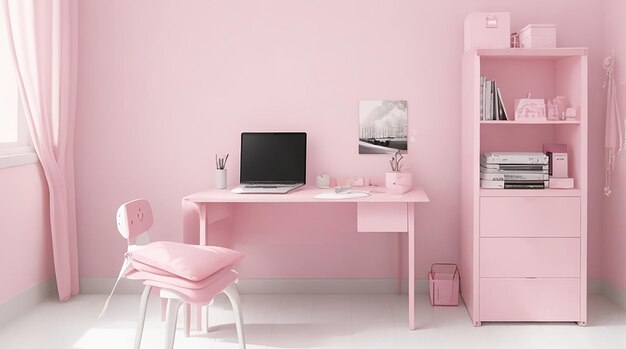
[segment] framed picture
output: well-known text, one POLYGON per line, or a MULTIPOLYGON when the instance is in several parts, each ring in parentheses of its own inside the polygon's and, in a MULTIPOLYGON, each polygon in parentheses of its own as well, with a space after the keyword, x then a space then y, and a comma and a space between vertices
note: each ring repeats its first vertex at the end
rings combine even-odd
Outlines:
POLYGON ((407 153, 408 120, 407 101, 403 100, 365 100, 359 102, 359 154, 385 154, 394 153, 399 150, 403 153, 407 153))

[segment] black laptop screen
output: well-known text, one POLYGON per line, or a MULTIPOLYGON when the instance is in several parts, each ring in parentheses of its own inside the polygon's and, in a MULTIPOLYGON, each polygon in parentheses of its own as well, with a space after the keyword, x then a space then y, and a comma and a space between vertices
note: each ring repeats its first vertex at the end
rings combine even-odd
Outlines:
POLYGON ((240 183, 305 183, 306 169, 306 133, 241 133, 241 142, 240 183))

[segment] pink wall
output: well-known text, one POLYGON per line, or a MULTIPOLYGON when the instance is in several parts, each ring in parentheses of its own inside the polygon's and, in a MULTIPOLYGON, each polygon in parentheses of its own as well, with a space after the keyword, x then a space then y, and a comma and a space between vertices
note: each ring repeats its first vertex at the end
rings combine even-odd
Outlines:
MULTIPOLYGON (((604 200, 604 228, 603 235, 604 279, 614 285, 626 290, 626 216, 624 212, 626 205, 626 156, 623 151, 617 158, 615 171, 613 177, 612 195, 604 200)), ((626 117, 626 23, 623 16, 626 12, 626 3, 622 0, 606 0, 605 4, 604 39, 604 55, 610 55, 612 50, 615 50, 616 60, 616 82, 623 85, 618 86, 618 98, 622 113, 622 117, 626 117)))
POLYGON ((0 289, 0 304, 43 281, 47 280, 54 275, 50 240, 48 192, 43 172, 39 164, 34 164, 0 169, 0 280, 3 280, 0 289))
MULTIPOLYGON (((84 0, 79 3, 79 68, 76 153, 78 223, 81 275, 87 277, 114 276, 122 258, 125 242, 116 234, 114 215, 119 203, 141 196, 152 201, 156 217, 155 238, 181 241, 181 199, 184 195, 213 186, 213 154, 230 152, 229 181, 234 184, 238 177, 239 132, 250 130, 303 130, 309 133, 308 181, 324 170, 333 175, 382 175, 387 169, 386 157, 357 154, 358 101, 362 99, 393 98, 409 100, 409 127, 414 138, 407 161, 415 178, 429 194, 431 203, 416 210, 417 272, 422 278, 431 263, 441 261, 458 262, 459 245, 461 62, 464 15, 473 10, 511 10, 513 30, 529 22, 558 24, 558 45, 590 47, 590 169, 589 265, 591 278, 600 276, 602 161, 601 86, 602 28, 602 8, 594 1, 499 1, 397 1, 391 2, 354 0, 305 2, 285 0, 255 1, 152 1, 108 1, 84 0)), ((312 207, 313 218, 306 221, 306 227, 296 224, 280 225, 270 220, 257 227, 258 234, 245 233, 246 224, 234 237, 234 244, 250 255, 243 267, 247 277, 332 277, 336 276, 389 277, 395 275, 396 236, 356 235, 354 221, 328 224, 336 216, 353 217, 354 209, 339 207, 332 212, 312 207), (302 257, 302 275, 285 275, 280 264, 291 263, 290 257, 271 252, 285 247, 302 257), (315 256, 323 255, 342 266, 338 273, 332 263, 314 264, 315 256), (349 262, 339 258, 348 249, 349 262), (372 256, 377 264, 371 269, 372 256)), ((281 213, 274 211, 267 216, 278 222, 281 213)), ((250 214, 259 214, 266 209, 250 207, 250 214)))

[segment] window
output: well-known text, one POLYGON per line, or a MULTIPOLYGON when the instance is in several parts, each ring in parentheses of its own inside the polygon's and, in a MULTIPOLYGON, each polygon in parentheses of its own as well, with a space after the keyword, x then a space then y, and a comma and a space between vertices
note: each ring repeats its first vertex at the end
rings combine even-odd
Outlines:
POLYGON ((18 88, 14 74, 12 58, 8 45, 5 25, 0 21, 0 168, 20 165, 30 163, 37 161, 37 157, 31 144, 27 126, 19 96, 18 88))

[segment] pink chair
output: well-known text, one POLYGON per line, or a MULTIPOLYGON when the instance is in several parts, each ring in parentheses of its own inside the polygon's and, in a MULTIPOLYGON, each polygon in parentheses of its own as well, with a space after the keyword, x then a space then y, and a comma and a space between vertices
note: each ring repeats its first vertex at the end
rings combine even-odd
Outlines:
POLYGON ((189 330, 189 304, 207 306, 218 293, 225 293, 232 305, 235 315, 235 322, 240 349, 245 349, 245 344, 239 294, 236 285, 238 274, 230 268, 243 257, 241 253, 222 247, 189 245, 180 243, 166 242, 149 243, 148 231, 153 223, 151 206, 147 200, 139 199, 121 205, 117 213, 117 223, 119 232, 128 242, 128 251, 126 257, 126 263, 120 274, 129 279, 142 280, 145 286, 140 303, 140 317, 136 330, 134 348, 139 349, 145 321, 148 298, 153 287, 159 287, 161 299, 167 300, 165 349, 172 349, 174 343, 178 310, 182 304, 186 302, 185 330, 187 335, 189 330))

